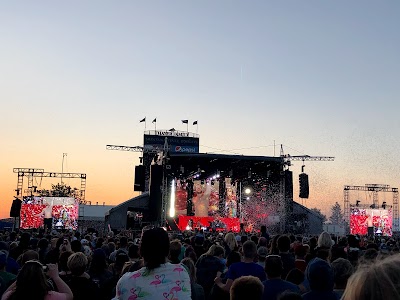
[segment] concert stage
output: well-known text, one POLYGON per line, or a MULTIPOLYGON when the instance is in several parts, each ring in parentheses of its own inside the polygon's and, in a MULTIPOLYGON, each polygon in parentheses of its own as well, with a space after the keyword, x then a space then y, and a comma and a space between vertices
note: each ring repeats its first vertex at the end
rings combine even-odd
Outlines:
MULTIPOLYGON (((180 230, 187 230, 189 220, 193 220, 193 227, 211 227, 209 222, 220 220, 224 225, 222 229, 236 231, 240 230, 240 223, 244 223, 249 230, 260 228, 261 225, 270 225, 284 230, 287 214, 290 209, 293 197, 291 173, 283 170, 284 165, 281 157, 271 157, 213 154, 191 153, 168 153, 167 157, 160 157, 156 165, 151 166, 151 182, 159 171, 159 176, 163 175, 163 182, 167 187, 162 195, 162 205, 160 213, 165 212, 166 218, 174 219, 180 230)), ((150 185, 150 211, 153 203, 156 211, 157 193, 153 192, 152 200, 152 189, 150 185)))

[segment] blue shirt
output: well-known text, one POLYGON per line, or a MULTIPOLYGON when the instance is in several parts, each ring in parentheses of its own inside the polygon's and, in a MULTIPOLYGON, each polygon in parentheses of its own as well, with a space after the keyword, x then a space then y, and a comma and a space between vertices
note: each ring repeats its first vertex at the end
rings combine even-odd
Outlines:
POLYGON ((263 268, 259 265, 255 263, 249 263, 239 262, 231 265, 228 270, 226 278, 234 281, 236 279, 243 276, 249 276, 249 275, 257 277, 262 281, 266 280, 266 274, 263 268))
POLYGON ((300 290, 299 287, 292 283, 281 279, 270 279, 272 280, 267 280, 263 282, 264 288, 263 297, 262 295, 262 300, 276 300, 279 296, 281 294, 286 291, 288 291, 295 292, 300 294, 300 290))

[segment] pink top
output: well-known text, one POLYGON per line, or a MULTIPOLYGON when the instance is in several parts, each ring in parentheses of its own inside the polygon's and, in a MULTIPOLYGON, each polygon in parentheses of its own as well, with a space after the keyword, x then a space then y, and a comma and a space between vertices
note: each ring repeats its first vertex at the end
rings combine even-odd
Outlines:
MULTIPOLYGON (((49 291, 47 295, 45 296, 45 300, 66 300, 67 298, 66 294, 52 291, 49 291)), ((13 291, 9 291, 5 293, 4 293, 2 297, 1 296, 1 300, 8 300, 10 296, 11 296, 13 291)))

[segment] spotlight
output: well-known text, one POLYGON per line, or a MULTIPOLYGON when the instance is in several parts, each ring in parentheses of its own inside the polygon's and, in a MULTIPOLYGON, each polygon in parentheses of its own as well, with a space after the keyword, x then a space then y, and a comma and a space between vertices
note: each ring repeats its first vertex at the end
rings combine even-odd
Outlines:
POLYGON ((251 193, 251 189, 249 188, 245 188, 245 190, 244 191, 246 195, 249 195, 251 193))
POLYGON ((360 202, 362 201, 358 200, 356 202, 356 207, 358 207, 360 202))
POLYGON ((385 200, 382 204, 382 208, 385 209, 386 209, 386 202, 385 200))

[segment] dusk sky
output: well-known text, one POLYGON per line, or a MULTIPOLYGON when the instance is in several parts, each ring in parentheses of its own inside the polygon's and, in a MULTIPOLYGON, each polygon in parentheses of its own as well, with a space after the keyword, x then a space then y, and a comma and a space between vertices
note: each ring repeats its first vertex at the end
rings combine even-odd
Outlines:
MULTIPOLYGON (((67 153, 63 171, 87 174, 86 198, 94 203, 118 204, 136 195, 133 191, 134 166, 139 163, 139 153, 105 150, 105 144, 142 145, 144 125, 138 121, 147 116, 147 129, 153 129, 152 119, 157 118, 157 128, 187 130, 181 119, 198 120, 201 152, 232 153, 273 156, 275 140, 277 156, 282 143, 286 154, 299 155, 335 156, 335 162, 307 162, 305 168, 310 178, 310 198, 304 202, 308 208, 317 207, 329 215, 332 204, 337 201, 343 206, 343 186, 376 183, 399 187, 400 149, 399 113, 400 109, 400 1, 395 1, 104 1, 0 1, 0 217, 8 217, 17 182, 13 168, 39 168, 60 173, 63 153, 67 153)), ((350 202, 372 203, 371 194, 352 192, 350 202)), ((298 198, 298 175, 301 170, 301 162, 293 163, 295 200, 300 202, 298 198)), ((59 180, 43 179, 40 186, 46 188, 59 180)), ((382 195, 380 199, 391 204, 392 194, 382 195)), ((79 180, 63 180, 69 185, 79 187, 79 180)), ((189 131, 196 131, 196 127, 189 125, 189 131)))

